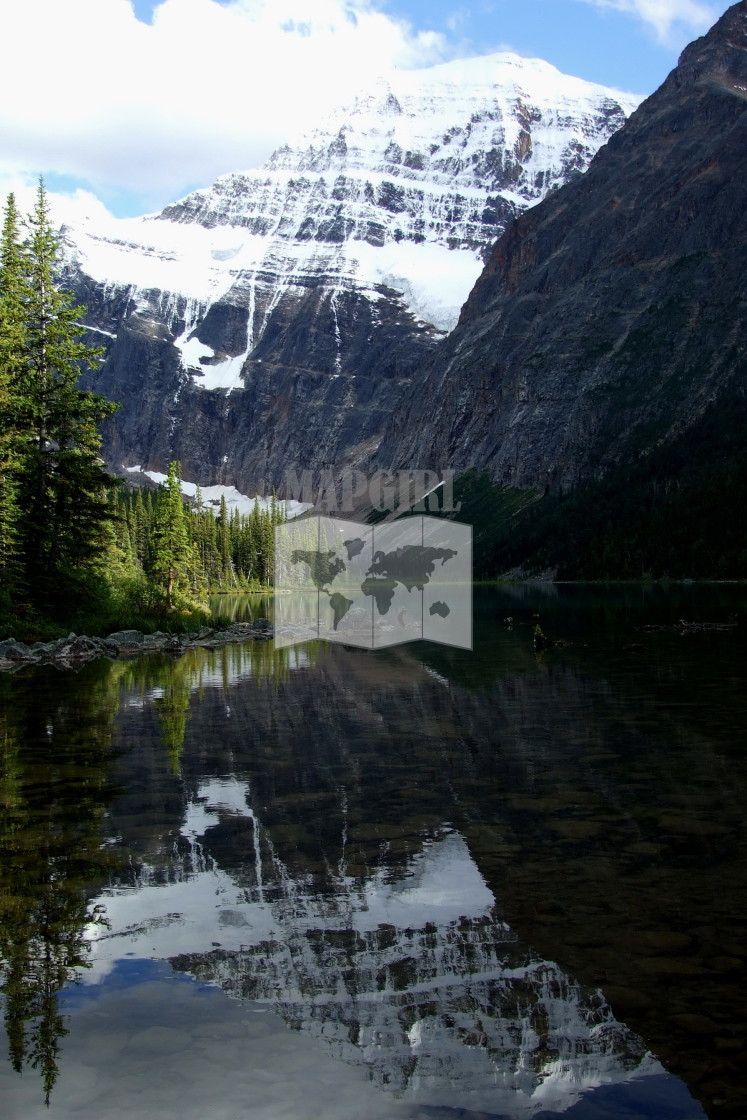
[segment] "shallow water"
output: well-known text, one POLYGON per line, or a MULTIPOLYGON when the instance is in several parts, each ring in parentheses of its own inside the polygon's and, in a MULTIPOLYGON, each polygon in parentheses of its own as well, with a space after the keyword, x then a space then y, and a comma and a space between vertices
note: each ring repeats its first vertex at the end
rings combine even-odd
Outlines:
MULTIPOLYGON (((0 1068, 3 1117, 108 1117, 396 1120, 715 1118, 747 1115, 743 1083, 747 882, 744 843, 747 695, 741 630, 638 631, 640 624, 724 620, 747 607, 747 590, 736 586, 596 587, 477 587, 473 652, 419 643, 374 653, 315 644, 275 651, 270 643, 90 664, 77 675, 36 667, 0 681, 0 926, 7 1060, 0 1068), (537 656, 532 649, 530 617, 538 609, 545 633, 572 643, 537 656)), ((216 610, 239 617, 272 616, 270 598, 220 596, 216 610)))

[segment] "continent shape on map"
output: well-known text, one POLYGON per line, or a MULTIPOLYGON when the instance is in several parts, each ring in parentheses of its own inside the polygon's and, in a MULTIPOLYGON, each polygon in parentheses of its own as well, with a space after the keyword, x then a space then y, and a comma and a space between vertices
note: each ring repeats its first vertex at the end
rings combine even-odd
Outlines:
POLYGON ((317 590, 328 596, 333 615, 333 630, 337 630, 340 623, 355 602, 338 592, 331 593, 325 585, 331 584, 339 573, 346 570, 346 565, 333 550, 324 551, 308 550, 294 550, 291 554, 291 563, 303 563, 308 566, 311 578, 317 590))
POLYGON ((345 540, 343 543, 347 551, 349 561, 353 560, 355 556, 359 555, 363 550, 366 544, 366 540, 359 538, 354 538, 349 540, 345 540))
POLYGON ((377 578, 371 578, 367 576, 361 585, 361 589, 364 595, 374 597, 380 615, 384 615, 388 613, 390 607, 395 594, 396 584, 396 580, 377 578))
POLYGON ((440 617, 445 618, 450 614, 450 607, 444 602, 439 600, 434 602, 430 607, 429 612, 431 616, 439 615, 440 617))
POLYGON ((452 557, 457 555, 455 550, 418 545, 404 545, 390 552, 376 551, 368 574, 383 576, 403 584, 409 592, 414 586, 421 590, 429 581, 438 560, 443 564, 452 557))
POLYGON ((339 558, 332 549, 326 552, 305 550, 294 550, 291 555, 291 564, 304 563, 309 567, 312 581, 317 589, 322 591, 328 583, 332 583, 339 573, 346 570, 346 566, 343 560, 339 558))
POLYGON ((336 632, 340 623, 355 602, 336 591, 329 596, 329 600, 333 613, 333 627, 336 632))
POLYGON ((442 565, 457 554, 456 550, 418 545, 405 545, 389 552, 377 551, 374 556, 366 578, 361 587, 363 594, 374 597, 380 614, 384 616, 388 612, 395 593, 396 584, 401 583, 409 592, 415 587, 422 591, 435 570, 436 564, 439 560, 442 565))

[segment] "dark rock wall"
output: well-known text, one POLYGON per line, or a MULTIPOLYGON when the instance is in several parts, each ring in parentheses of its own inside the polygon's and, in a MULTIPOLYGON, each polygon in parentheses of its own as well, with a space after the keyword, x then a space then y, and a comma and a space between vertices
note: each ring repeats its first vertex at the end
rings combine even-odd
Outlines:
MULTIPOLYGON (((349 290, 334 296, 322 285, 292 293, 271 311, 263 335, 244 366, 242 388, 231 393, 203 390, 183 369, 173 341, 183 327, 183 316, 170 330, 155 308, 157 293, 152 293, 153 312, 134 311, 120 324, 116 342, 91 330, 90 343, 109 343, 110 354, 100 371, 84 379, 87 386, 124 405, 104 428, 104 454, 114 467, 139 465, 165 473, 170 459, 181 459, 186 480, 230 483, 246 494, 282 486, 287 468, 316 468, 364 459, 374 451, 387 418, 398 408, 404 389, 441 334, 416 320, 397 299, 384 297, 374 305, 359 291, 349 290)), ((194 335, 226 357, 246 346, 246 310, 214 303, 194 335)), ((115 311, 99 299, 88 307, 98 321, 109 321, 115 311)))
POLYGON ((377 461, 382 465, 462 468, 487 465, 496 482, 561 492, 688 428, 717 397, 743 392, 747 317, 744 283, 746 237, 743 217, 747 200, 747 4, 733 6, 708 34, 685 49, 678 67, 597 155, 587 174, 519 217, 500 238, 461 315, 459 324, 411 386, 409 400, 392 421, 377 461))

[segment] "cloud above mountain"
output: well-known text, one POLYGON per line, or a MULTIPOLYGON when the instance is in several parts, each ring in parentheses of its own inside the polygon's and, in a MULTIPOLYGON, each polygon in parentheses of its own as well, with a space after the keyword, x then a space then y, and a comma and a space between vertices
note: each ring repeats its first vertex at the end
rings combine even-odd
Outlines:
MULTIPOLYGON (((0 75, 0 192, 21 188, 43 171, 53 191, 71 194, 74 210, 97 208, 94 194, 122 214, 157 208, 228 171, 259 166, 279 144, 306 130, 326 112, 392 68, 421 67, 501 43, 507 14, 520 14, 520 0, 479 6, 479 22, 486 35, 479 41, 461 38, 465 11, 476 27, 478 12, 437 0, 424 23, 423 9, 410 0, 351 0, 40 0, 6 5, 0 20, 5 49, 0 75)), ((678 48, 709 25, 726 5, 690 0, 547 0, 545 11, 561 21, 560 29, 583 42, 583 33, 569 15, 592 7, 630 14, 630 28, 643 21, 657 41, 678 48)), ((521 54, 534 40, 519 36, 521 54)))
POLYGON ((667 44, 681 43, 707 30, 724 10, 725 5, 703 3, 698 0, 583 0, 593 6, 614 9, 637 17, 652 28, 660 41, 667 44))
POLYGON ((229 168, 257 166, 285 136, 303 128, 351 91, 391 66, 412 67, 439 61, 445 54, 445 39, 435 32, 416 32, 405 22, 386 15, 366 0, 235 0, 222 4, 209 0, 166 0, 155 8, 151 25, 138 21, 129 0, 26 0, 3 17, 6 50, 0 76, 0 171, 5 177, 41 169, 85 181, 95 189, 114 186, 127 190, 178 193, 186 184, 205 183, 229 168))

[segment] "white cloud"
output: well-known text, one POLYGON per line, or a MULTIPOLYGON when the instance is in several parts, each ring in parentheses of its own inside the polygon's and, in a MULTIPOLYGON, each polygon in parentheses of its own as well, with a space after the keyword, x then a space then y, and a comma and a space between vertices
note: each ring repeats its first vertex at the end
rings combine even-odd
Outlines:
MULTIPOLYGON (((82 188, 76 188, 66 193, 57 191, 48 191, 48 199, 52 220, 57 227, 64 224, 79 227, 90 221, 96 224, 107 226, 111 222, 112 214, 96 195, 82 188)), ((17 207, 22 219, 31 214, 36 200, 38 178, 28 174, 9 172, 0 170, 0 205, 3 210, 9 192, 14 194, 17 207)))
POLYGON ((681 46, 695 35, 701 34, 711 26, 728 5, 703 3, 698 0, 583 0, 595 6, 611 8, 636 16, 654 30, 659 41, 667 45, 681 46))
POLYGON ((84 180, 97 189, 114 188, 174 197, 188 184, 207 183, 224 171, 258 165, 282 139, 300 130, 366 80, 389 68, 425 65, 445 57, 445 38, 433 32, 420 33, 379 11, 374 0, 232 0, 221 5, 213 0, 165 0, 155 9, 152 26, 138 22, 128 0, 24 0, 20 5, 5 5, 0 22, 5 48, 0 84, 0 178, 39 169, 84 180))

